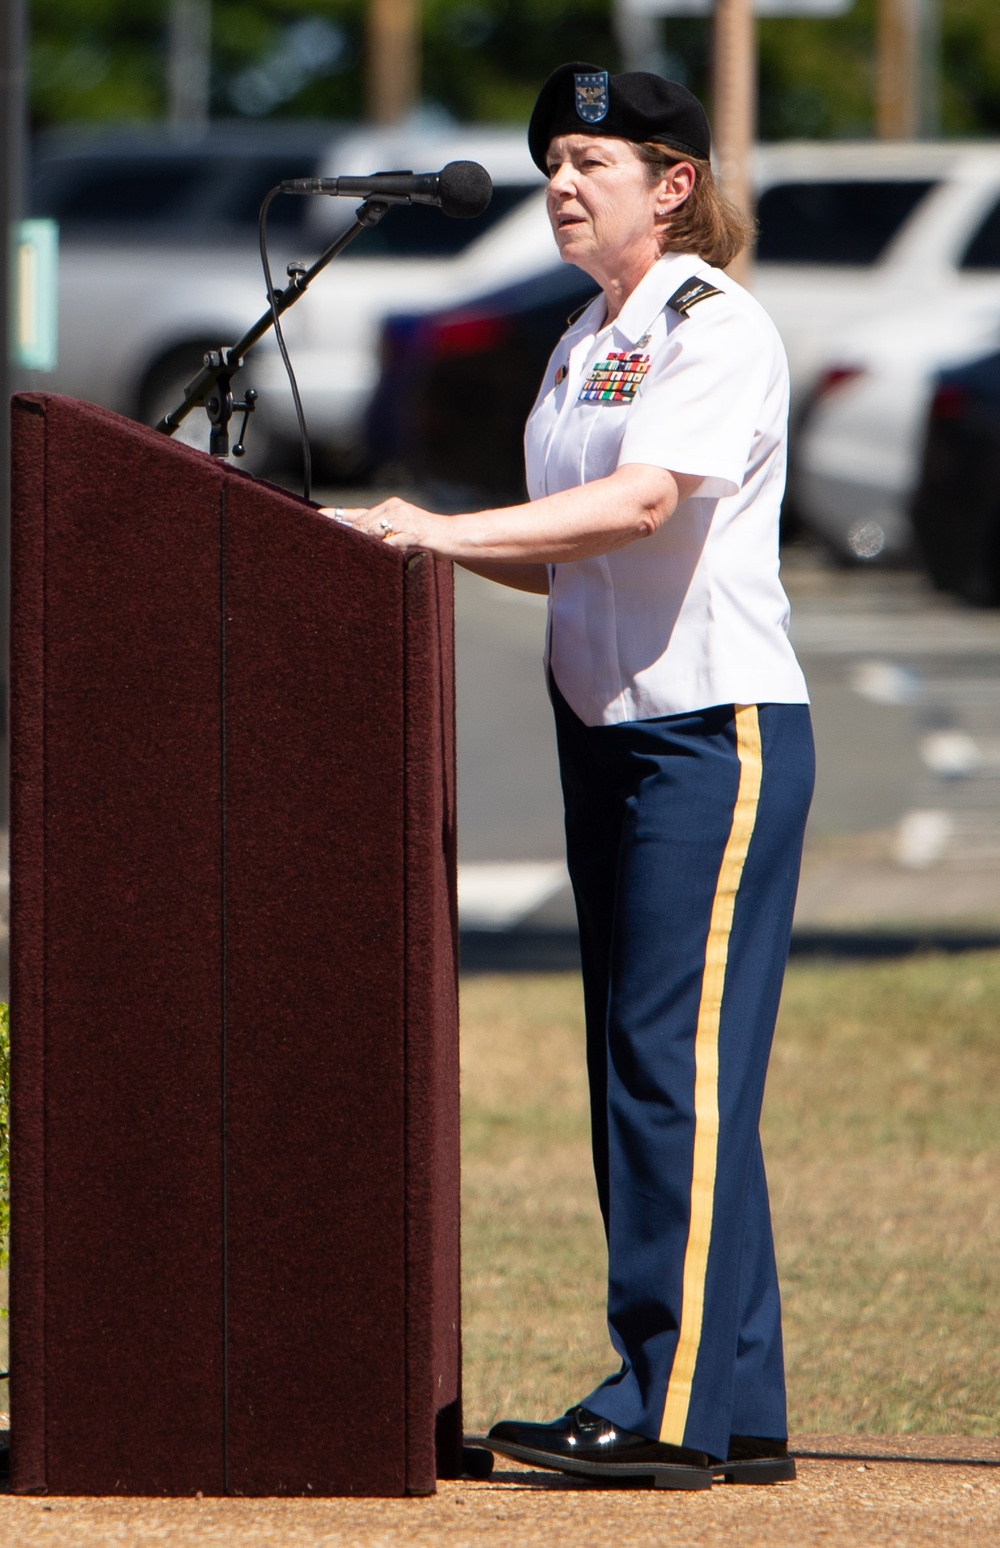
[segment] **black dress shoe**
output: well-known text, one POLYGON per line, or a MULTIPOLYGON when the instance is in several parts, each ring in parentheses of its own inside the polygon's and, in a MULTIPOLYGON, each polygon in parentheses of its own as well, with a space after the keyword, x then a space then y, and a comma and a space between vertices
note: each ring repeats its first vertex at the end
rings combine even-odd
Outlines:
POLYGON ((496 1423, 486 1437, 468 1437, 475 1442, 516 1460, 586 1477, 607 1480, 649 1479, 658 1487, 690 1490, 710 1488, 714 1471, 707 1454, 657 1441, 623 1430, 579 1405, 549 1424, 509 1421, 496 1423))
POLYGON ((746 1484, 769 1484, 794 1480, 796 1476, 795 1460, 788 1455, 787 1441, 768 1438, 733 1435, 730 1439, 727 1460, 715 1466, 715 1479, 722 1482, 746 1484))

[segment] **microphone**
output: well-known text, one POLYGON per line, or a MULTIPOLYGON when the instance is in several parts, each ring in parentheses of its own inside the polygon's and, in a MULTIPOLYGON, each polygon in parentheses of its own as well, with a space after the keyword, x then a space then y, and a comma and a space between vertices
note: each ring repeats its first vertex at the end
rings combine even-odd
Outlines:
POLYGON ((365 176, 344 176, 332 178, 312 178, 285 180, 279 184, 280 192, 295 194, 324 194, 334 196, 369 198, 391 204, 418 204, 439 206, 445 215, 456 218, 471 218, 482 214, 489 204, 493 187, 491 178, 484 167, 472 161, 449 162, 440 172, 419 174, 408 171, 379 172, 365 176))

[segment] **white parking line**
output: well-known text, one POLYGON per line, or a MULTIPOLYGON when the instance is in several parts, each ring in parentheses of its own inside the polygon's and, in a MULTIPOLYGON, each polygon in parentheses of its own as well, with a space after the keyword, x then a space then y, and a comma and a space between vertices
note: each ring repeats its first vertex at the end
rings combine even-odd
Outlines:
POLYGON ((888 705, 904 705, 918 702, 922 693, 922 680, 917 673, 894 662, 883 660, 866 660, 854 665, 849 674, 849 682, 855 693, 873 703, 888 705))
POLYGON ((563 861, 544 862, 464 863, 458 867, 458 899, 460 924, 463 929, 504 930, 515 926, 570 883, 563 861))
POLYGON ((944 729, 931 732, 922 737, 920 744, 920 755, 925 766, 941 779, 969 778, 980 771, 983 761, 983 755, 975 739, 964 731, 955 729, 944 729))
POLYGON ((952 834, 954 825, 951 814, 941 809, 910 810, 901 820, 896 833, 894 847, 894 858, 899 865, 913 869, 922 869, 932 865, 941 858, 952 834))

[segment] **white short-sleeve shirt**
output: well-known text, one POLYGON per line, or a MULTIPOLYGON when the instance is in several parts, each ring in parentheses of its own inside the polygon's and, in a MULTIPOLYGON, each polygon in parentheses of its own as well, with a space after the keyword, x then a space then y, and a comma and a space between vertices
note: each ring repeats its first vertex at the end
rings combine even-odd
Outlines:
POLYGON ((657 262, 630 296, 613 324, 604 328, 605 302, 599 296, 569 328, 552 355, 525 433, 527 486, 532 500, 608 476, 625 464, 647 464, 702 478, 695 492, 655 534, 606 555, 551 566, 547 662, 563 696, 584 722, 594 726, 685 712, 728 703, 809 702, 805 682, 788 638, 789 605, 779 579, 778 522, 785 477, 788 400, 787 365, 779 335, 760 305, 728 276, 692 255, 672 254, 657 262), (580 401, 581 390, 609 354, 635 351, 650 358, 631 401, 580 401), (690 277, 706 281, 723 293, 703 299, 684 317, 665 304, 690 277))

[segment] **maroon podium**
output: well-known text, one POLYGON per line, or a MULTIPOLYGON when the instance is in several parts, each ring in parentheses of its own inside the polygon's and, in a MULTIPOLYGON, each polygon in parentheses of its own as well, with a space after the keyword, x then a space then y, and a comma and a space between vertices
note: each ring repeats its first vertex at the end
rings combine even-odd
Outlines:
POLYGON ((13 1490, 95 1494, 397 1495, 428 1492, 461 1466, 453 657, 451 573, 425 554, 409 558, 323 518, 308 504, 102 410, 59 397, 27 395, 14 400, 12 582, 12 1053, 11 1458, 13 1490))

